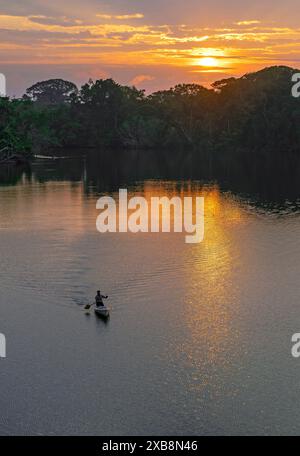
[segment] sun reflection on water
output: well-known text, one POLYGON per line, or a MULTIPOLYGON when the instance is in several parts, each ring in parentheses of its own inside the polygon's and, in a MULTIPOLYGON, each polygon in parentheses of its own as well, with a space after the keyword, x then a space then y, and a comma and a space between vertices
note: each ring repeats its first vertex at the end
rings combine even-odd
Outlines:
POLYGON ((205 196, 205 237, 202 243, 189 246, 181 251, 184 276, 183 280, 185 291, 179 311, 184 322, 185 331, 178 335, 172 346, 167 348, 186 366, 189 376, 190 389, 202 390, 208 386, 214 399, 222 393, 222 386, 226 377, 226 371, 231 376, 234 360, 243 348, 238 321, 240 294, 239 284, 235 279, 234 272, 239 266, 242 259, 236 246, 231 236, 231 230, 238 230, 246 224, 249 216, 240 202, 231 195, 222 194, 217 185, 204 186, 196 185, 188 185, 181 189, 183 196, 205 196))

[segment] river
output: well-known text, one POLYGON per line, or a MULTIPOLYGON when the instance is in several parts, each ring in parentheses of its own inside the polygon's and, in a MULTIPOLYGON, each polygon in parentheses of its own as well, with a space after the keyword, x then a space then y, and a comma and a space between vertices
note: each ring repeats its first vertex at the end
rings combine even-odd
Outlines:
POLYGON ((143 165, 137 156, 133 164, 127 157, 118 168, 114 160, 87 159, 37 160, 28 170, 2 169, 0 173, 0 225, 1 283, 0 332, 6 336, 7 357, 0 359, 0 435, 207 435, 300 434, 300 360, 291 356, 291 336, 300 330, 300 206, 298 182, 250 179, 241 174, 233 181, 227 173, 223 181, 213 170, 188 179, 189 171, 183 167, 182 175, 176 175, 162 161, 159 173, 150 153, 143 165), (119 188, 127 188, 129 193, 145 196, 205 196, 205 240, 198 244, 186 244, 182 233, 99 233, 96 229, 96 200, 103 195, 115 196, 119 188), (106 323, 83 309, 100 287, 109 296, 110 318, 106 323))

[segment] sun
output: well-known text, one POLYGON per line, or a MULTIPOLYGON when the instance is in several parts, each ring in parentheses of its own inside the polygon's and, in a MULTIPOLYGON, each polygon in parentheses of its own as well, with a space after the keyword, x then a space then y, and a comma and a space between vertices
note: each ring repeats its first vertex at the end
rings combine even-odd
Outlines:
POLYGON ((218 66, 218 59, 217 59, 213 57, 203 57, 198 60, 198 65, 208 67, 214 67, 218 66))

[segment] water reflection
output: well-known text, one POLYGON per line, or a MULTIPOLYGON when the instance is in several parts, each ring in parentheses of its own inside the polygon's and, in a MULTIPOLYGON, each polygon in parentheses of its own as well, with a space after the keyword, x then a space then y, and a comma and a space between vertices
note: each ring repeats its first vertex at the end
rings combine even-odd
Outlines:
POLYGON ((200 338, 198 343, 207 355, 207 362, 220 364, 224 366, 228 360, 224 354, 239 343, 235 328, 235 317, 239 311, 239 291, 238 284, 234 283, 233 269, 239 267, 240 255, 234 244, 230 235, 232 224, 236 225, 245 223, 248 217, 240 206, 233 200, 221 199, 219 192, 214 188, 205 195, 207 211, 205 220, 206 226, 206 236, 203 244, 193 249, 192 254, 194 267, 191 274, 187 274, 187 280, 193 292, 191 298, 188 302, 190 308, 188 314, 191 318, 190 325, 193 338, 200 338), (201 295, 206 297, 200 301, 199 306, 195 309, 196 297, 201 295), (192 321, 199 321, 195 326, 192 321))
POLYGON ((22 167, 0 166, 0 185, 15 185, 23 180, 40 182, 53 181, 60 181, 83 182, 85 195, 115 191, 139 181, 155 179, 178 181, 196 180, 204 182, 217 183, 222 191, 228 191, 239 196, 243 196, 266 209, 272 204, 280 210, 288 200, 291 204, 299 198, 300 185, 299 181, 300 169, 300 159, 295 156, 278 159, 266 162, 257 158, 250 162, 244 162, 233 154, 224 156, 193 154, 184 152, 160 150, 150 151, 127 150, 83 151, 72 151, 72 157, 67 158, 68 151, 59 151, 64 158, 60 160, 36 160, 32 166, 22 167))
POLYGON ((200 194, 205 197, 205 237, 203 242, 183 251, 184 297, 182 304, 182 317, 184 321, 185 331, 180 340, 176 339, 168 349, 170 353, 183 363, 189 375, 187 382, 188 390, 194 390, 201 394, 205 391, 215 401, 223 394, 228 375, 232 375, 232 367, 240 356, 244 346, 243 339, 239 325, 240 303, 240 288, 235 275, 242 261, 239 246, 235 238, 240 229, 248 223, 251 216, 240 201, 230 195, 221 193, 217 185, 190 185, 184 196, 200 194))

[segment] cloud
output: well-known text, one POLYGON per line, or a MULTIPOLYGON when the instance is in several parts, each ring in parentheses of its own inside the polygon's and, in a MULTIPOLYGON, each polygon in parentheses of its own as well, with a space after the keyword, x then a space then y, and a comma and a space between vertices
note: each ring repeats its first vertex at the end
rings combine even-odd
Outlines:
POLYGON ((241 21, 234 23, 237 25, 241 26, 256 25, 261 23, 261 21, 257 20, 244 20, 246 21, 241 21))
POLYGON ((141 74, 134 77, 130 82, 130 84, 134 86, 138 86, 143 83, 147 81, 151 81, 155 79, 153 76, 141 74))
POLYGON ((100 14, 96 14, 96 17, 98 17, 102 19, 106 19, 110 20, 112 19, 123 20, 136 19, 140 19, 144 18, 144 15, 140 13, 135 13, 137 14, 130 14, 118 15, 100 14))
POLYGON ((60 17, 49 17, 41 15, 37 15, 39 16, 29 16, 28 19, 29 21, 34 22, 38 24, 49 25, 59 25, 65 27, 69 27, 78 25, 82 25, 82 21, 78 19, 71 19, 64 16, 60 17))
MULTIPOLYGON (((33 6, 39 1, 30 2, 30 14, 12 13, 0 14, 0 52, 1 64, 48 65, 97 65, 96 73, 101 74, 101 68, 107 66, 117 68, 124 73, 130 69, 132 73, 127 82, 137 85, 146 84, 148 88, 161 81, 151 68, 160 68, 160 73, 166 67, 170 73, 182 71, 188 76, 192 72, 204 71, 198 59, 204 56, 217 58, 217 66, 206 67, 205 72, 214 71, 238 74, 256 69, 260 64, 271 62, 293 64, 299 57, 300 29, 298 25, 293 26, 269 20, 265 22, 257 19, 234 22, 233 18, 219 23, 201 26, 188 22, 183 24, 183 17, 178 17, 178 22, 166 23, 165 17, 160 21, 151 22, 147 14, 138 13, 124 14, 124 5, 114 3, 115 8, 111 10, 103 4, 103 14, 97 14, 99 0, 85 0, 88 6, 94 1, 94 9, 87 8, 87 13, 77 8, 69 10, 54 0, 53 7, 47 1, 47 11, 42 9, 41 3, 35 12, 33 6)), ((135 1, 135 8, 140 8, 135 1)), ((78 0, 73 0, 76 6, 78 0)))
POLYGON ((135 14, 123 15, 116 15, 113 17, 120 20, 133 19, 139 19, 144 18, 144 15, 139 13, 135 14))
POLYGON ((102 19, 106 19, 109 20, 113 18, 113 17, 112 15, 104 14, 96 14, 96 17, 98 17, 102 19))

